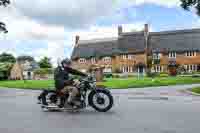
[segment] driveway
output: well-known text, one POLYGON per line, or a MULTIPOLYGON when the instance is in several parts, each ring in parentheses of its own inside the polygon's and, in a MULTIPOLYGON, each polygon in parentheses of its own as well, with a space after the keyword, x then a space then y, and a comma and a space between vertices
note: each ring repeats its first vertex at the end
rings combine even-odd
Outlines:
POLYGON ((79 113, 61 112, 43 112, 36 103, 36 97, 41 91, 36 91, 12 89, 0 89, 0 129, 0 133, 64 133, 68 132, 72 133, 83 132, 91 132, 100 133, 104 132, 119 133, 123 132, 138 133, 196 133, 200 131, 199 123, 200 123, 199 115, 200 111, 200 97, 191 95, 181 90, 183 90, 192 86, 200 86, 200 85, 183 85, 179 86, 161 87, 131 89, 127 90, 112 90, 115 100, 115 105, 111 111, 106 113, 99 113, 90 108, 79 113))

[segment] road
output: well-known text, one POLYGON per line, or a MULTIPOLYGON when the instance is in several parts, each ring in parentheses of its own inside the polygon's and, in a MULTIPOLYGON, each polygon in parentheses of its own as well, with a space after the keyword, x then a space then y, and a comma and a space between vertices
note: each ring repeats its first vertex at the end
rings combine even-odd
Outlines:
MULTIPOLYGON (((81 112, 76 113, 64 112, 43 112, 38 104, 36 104, 36 97, 40 91, 35 91, 12 89, 0 89, 0 133, 74 133, 81 132, 88 133, 92 132, 99 133, 105 132, 106 133, 127 133, 125 132, 134 133, 196 133, 200 131, 200 97, 191 95, 182 91, 184 89, 192 87, 190 86, 175 86, 171 87, 162 87, 124 90, 112 90, 115 100, 115 105, 111 111, 106 113, 99 113, 90 108, 81 112)), ((199 84, 194 86, 200 86, 199 84)))

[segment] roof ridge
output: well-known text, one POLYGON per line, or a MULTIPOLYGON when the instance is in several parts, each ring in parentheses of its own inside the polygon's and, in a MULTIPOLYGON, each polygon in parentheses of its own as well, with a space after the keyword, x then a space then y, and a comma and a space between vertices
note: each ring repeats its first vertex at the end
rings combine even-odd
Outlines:
POLYGON ((127 35, 131 35, 140 34, 144 34, 144 31, 134 31, 132 32, 124 32, 120 34, 120 36, 127 35))
POLYGON ((81 44, 88 43, 101 42, 114 41, 118 39, 118 37, 107 37, 105 38, 95 38, 87 40, 81 40, 77 43, 81 44))
POLYGON ((191 29, 186 29, 172 30, 164 31, 154 32, 150 32, 150 35, 164 35, 171 34, 184 33, 182 34, 187 33, 200 33, 200 28, 195 28, 191 29))

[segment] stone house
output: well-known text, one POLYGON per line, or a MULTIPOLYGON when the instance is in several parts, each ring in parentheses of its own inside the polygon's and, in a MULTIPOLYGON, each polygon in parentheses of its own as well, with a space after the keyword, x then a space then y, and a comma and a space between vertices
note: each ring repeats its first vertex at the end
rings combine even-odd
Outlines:
POLYGON ((29 80, 33 80, 34 78, 34 71, 39 68, 38 64, 34 61, 30 61, 32 62, 26 60, 26 61, 21 62, 23 61, 18 62, 18 60, 13 66, 10 73, 10 79, 17 80, 24 80, 22 79, 29 80))
POLYGON ((144 31, 132 32, 123 32, 122 26, 118 26, 118 37, 114 38, 108 38, 88 40, 87 41, 79 39, 79 36, 76 36, 74 48, 71 57, 74 67, 82 71, 87 71, 90 67, 90 66, 95 64, 97 65, 104 66, 104 73, 110 73, 118 71, 124 73, 136 73, 140 72, 145 73, 147 69, 149 58, 151 58, 151 72, 169 72, 171 66, 181 66, 188 72, 192 72, 200 70, 200 29, 190 29, 169 31, 155 32, 149 32, 149 28, 148 24, 144 24, 144 31))

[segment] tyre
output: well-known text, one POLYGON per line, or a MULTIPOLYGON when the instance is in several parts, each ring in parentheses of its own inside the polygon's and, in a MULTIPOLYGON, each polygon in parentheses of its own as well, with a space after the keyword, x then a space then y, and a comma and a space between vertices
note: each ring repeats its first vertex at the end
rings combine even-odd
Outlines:
POLYGON ((88 101, 91 107, 92 107, 96 110, 100 112, 106 112, 110 110, 112 108, 113 104, 114 100, 113 102, 113 97, 109 91, 104 89, 99 89, 95 91, 91 91, 88 97, 88 101))

